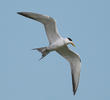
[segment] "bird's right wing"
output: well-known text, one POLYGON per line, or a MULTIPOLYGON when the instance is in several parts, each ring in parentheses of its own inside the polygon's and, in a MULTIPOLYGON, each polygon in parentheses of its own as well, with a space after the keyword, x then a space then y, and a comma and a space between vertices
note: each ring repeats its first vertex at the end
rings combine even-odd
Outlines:
POLYGON ((52 17, 39 14, 30 12, 18 12, 18 14, 19 14, 26 17, 33 19, 42 23, 42 25, 43 23, 46 31, 47 37, 49 41, 50 45, 51 44, 57 40, 60 39, 60 36, 57 29, 56 22, 55 21, 52 17))
POLYGON ((79 56, 68 48, 67 46, 64 46, 60 48, 56 51, 67 60, 69 61, 71 68, 72 77, 73 91, 75 95, 79 82, 80 72, 81 61, 79 56))

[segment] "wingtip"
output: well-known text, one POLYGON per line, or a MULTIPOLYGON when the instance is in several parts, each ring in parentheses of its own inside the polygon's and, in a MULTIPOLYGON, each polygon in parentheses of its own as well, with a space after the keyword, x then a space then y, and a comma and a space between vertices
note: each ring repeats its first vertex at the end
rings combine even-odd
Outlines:
POLYGON ((16 13, 25 17, 30 18, 36 20, 33 16, 34 15, 30 15, 33 13, 29 12, 18 12, 16 13))
POLYGON ((73 90, 73 93, 75 97, 76 91, 77 90, 73 90))
POLYGON ((17 12, 17 14, 20 14, 22 12, 17 12))
POLYGON ((75 96, 78 86, 78 84, 76 84, 74 78, 73 74, 72 73, 72 79, 73 89, 73 93, 75 96))
POLYGON ((24 13, 20 12, 17 12, 17 14, 22 15, 24 13))
POLYGON ((75 95, 77 90, 77 86, 76 88, 74 84, 73 89, 73 94, 75 95))
POLYGON ((32 50, 37 50, 37 48, 33 48, 32 50))

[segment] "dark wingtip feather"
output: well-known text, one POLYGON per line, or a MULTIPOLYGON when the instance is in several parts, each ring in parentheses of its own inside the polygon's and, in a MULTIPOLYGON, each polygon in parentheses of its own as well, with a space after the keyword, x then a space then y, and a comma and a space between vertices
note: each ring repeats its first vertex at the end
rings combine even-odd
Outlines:
POLYGON ((77 89, 74 78, 73 73, 72 75, 72 80, 73 90, 74 96, 76 93, 77 89))
POLYGON ((73 90, 74 96, 76 94, 76 90, 73 90))
POLYGON ((17 14, 27 17, 30 17, 28 15, 23 12, 17 12, 17 14))
POLYGON ((16 13, 25 17, 30 18, 34 20, 37 20, 32 16, 30 15, 33 13, 29 12, 18 12, 16 13))
POLYGON ((28 17, 27 14, 26 14, 23 12, 17 12, 17 14, 28 17))
POLYGON ((18 12, 16 13, 22 15, 22 12, 18 12))

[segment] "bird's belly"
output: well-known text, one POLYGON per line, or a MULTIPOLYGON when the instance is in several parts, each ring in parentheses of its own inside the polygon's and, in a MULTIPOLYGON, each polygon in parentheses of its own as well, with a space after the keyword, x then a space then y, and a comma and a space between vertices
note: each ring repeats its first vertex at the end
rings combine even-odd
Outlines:
POLYGON ((51 51, 57 50, 59 48, 65 45, 63 41, 58 41, 54 43, 49 46, 48 49, 51 51))

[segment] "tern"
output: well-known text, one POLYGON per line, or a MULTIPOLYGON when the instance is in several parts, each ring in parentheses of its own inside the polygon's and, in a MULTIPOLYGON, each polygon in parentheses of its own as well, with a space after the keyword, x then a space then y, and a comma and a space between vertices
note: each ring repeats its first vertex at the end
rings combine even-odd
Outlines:
POLYGON ((74 43, 73 43, 71 38, 65 38, 61 37, 57 29, 56 22, 52 17, 36 13, 28 12, 16 12, 19 14, 26 17, 30 18, 39 22, 43 24, 45 28, 46 34, 49 41, 49 46, 39 48, 35 48, 32 50, 39 50, 37 51, 41 52, 42 56, 40 59, 44 58, 46 55, 53 51, 55 51, 63 57, 70 63, 71 68, 72 80, 73 90, 74 96, 78 87, 80 75, 81 63, 80 56, 71 50, 67 47, 68 44, 72 44, 75 47, 74 43))

